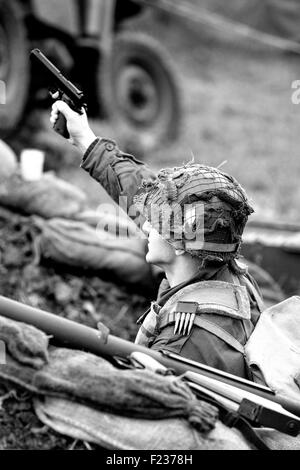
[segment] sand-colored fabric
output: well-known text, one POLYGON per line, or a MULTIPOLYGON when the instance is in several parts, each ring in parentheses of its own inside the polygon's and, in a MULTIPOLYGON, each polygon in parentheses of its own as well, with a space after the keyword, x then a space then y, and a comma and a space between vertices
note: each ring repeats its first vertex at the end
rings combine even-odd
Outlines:
POLYGON ((77 187, 61 179, 50 173, 46 173, 37 181, 24 181, 17 171, 11 177, 6 179, 0 187, 0 199, 2 205, 30 215, 38 215, 46 219, 50 219, 54 217, 59 217, 72 218, 87 207, 87 199, 85 194, 77 187))
POLYGON ((2 183, 7 179, 11 177, 17 170, 18 167, 16 154, 14 152, 3 140, 0 140, 0 158, 1 162, 0 171, 0 183, 2 183))
POLYGON ((116 280, 121 281, 127 284, 135 284, 146 286, 153 284, 152 272, 150 266, 145 260, 145 244, 143 239, 137 238, 132 238, 127 235, 123 236, 107 231, 100 227, 96 228, 84 222, 73 220, 69 220, 58 218, 54 218, 48 221, 41 219, 36 219, 35 223, 41 231, 41 234, 37 241, 38 249, 42 256, 58 263, 82 269, 95 271, 101 274, 107 274, 116 280))
POLYGON ((297 382, 297 378, 300 372, 300 297, 293 296, 267 309, 262 313, 254 331, 245 347, 248 362, 251 367, 258 368, 261 372, 268 386, 278 393, 285 395, 294 400, 300 401, 300 388, 297 382))
POLYGON ((177 418, 156 420, 124 417, 101 411, 97 411, 83 405, 60 399, 48 397, 44 400, 39 399, 35 401, 35 408, 37 415, 42 422, 58 432, 80 440, 84 440, 101 446, 107 449, 128 450, 251 450, 251 445, 247 443, 239 431, 227 427, 218 420, 214 429, 204 434, 199 432, 190 426, 186 420, 177 418))
POLYGON ((0 340, 4 342, 6 350, 20 365, 26 365, 38 369, 48 362, 48 338, 46 334, 30 325, 17 322, 0 316, 0 340))

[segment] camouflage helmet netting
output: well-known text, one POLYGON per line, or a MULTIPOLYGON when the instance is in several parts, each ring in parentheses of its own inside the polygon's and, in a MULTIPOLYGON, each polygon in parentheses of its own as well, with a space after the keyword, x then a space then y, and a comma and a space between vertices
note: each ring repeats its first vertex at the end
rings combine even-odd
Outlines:
POLYGON ((195 256, 227 261, 237 256, 243 231, 249 215, 254 211, 249 203, 245 192, 238 182, 231 176, 215 168, 198 164, 189 164, 173 169, 164 169, 159 172, 155 181, 143 181, 142 186, 135 198, 135 203, 140 211, 157 231, 176 248, 181 248, 195 256))

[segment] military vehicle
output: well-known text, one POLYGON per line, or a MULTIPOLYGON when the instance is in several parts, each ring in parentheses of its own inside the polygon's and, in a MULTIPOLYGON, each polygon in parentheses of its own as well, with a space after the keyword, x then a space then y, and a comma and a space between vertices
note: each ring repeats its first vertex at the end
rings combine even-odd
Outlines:
MULTIPOLYGON (((256 219, 252 221, 249 220, 245 229, 243 236, 242 254, 250 261, 255 262, 255 269, 252 274, 260 281, 260 285, 263 285, 266 274, 259 270, 260 267, 270 274, 281 288, 286 297, 294 295, 299 295, 300 291, 300 224, 296 224, 279 221, 268 221, 256 219)), ((265 289, 263 297, 268 297, 268 293, 265 289)), ((266 282, 265 285, 271 286, 272 282, 266 282)))
POLYGON ((0 134, 4 137, 14 131, 24 115, 28 103, 34 100, 36 88, 45 89, 47 84, 43 83, 34 74, 29 59, 29 51, 34 47, 41 49, 68 78, 73 81, 87 94, 89 114, 112 119, 129 136, 137 136, 142 142, 149 146, 177 137, 181 113, 180 106, 180 95, 173 61, 159 41, 148 34, 123 27, 127 20, 144 13, 146 8, 130 0, 0 0, 0 80, 6 84, 6 104, 0 106, 0 134))

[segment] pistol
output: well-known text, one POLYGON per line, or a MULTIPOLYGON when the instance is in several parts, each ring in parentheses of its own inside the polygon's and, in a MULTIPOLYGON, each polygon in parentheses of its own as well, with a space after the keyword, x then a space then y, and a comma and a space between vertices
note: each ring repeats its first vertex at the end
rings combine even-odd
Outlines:
MULTIPOLYGON (((35 61, 41 69, 43 74, 45 75, 49 85, 49 90, 51 97, 55 96, 55 100, 61 100, 65 102, 77 113, 82 114, 83 112, 83 108, 87 109, 83 92, 76 87, 73 83, 66 79, 63 75, 43 53, 38 49, 33 49, 30 53, 30 57, 33 62, 35 61)), ((59 113, 56 123, 53 127, 56 132, 68 139, 70 136, 67 127, 66 119, 62 113, 59 113)))

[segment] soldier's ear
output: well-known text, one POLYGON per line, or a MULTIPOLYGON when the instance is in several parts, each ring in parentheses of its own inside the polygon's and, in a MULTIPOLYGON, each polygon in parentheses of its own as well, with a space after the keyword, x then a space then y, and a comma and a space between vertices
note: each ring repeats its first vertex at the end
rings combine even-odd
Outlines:
POLYGON ((177 249, 176 248, 175 253, 176 256, 180 256, 186 253, 185 252, 183 249, 182 249, 177 249))

